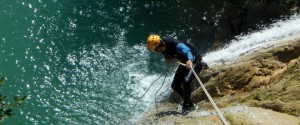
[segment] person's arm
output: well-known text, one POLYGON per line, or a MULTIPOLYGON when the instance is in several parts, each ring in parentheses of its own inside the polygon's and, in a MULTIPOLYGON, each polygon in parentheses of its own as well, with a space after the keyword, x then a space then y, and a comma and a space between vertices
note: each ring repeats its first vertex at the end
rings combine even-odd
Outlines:
POLYGON ((172 63, 173 59, 173 58, 169 56, 164 53, 163 54, 163 55, 165 58, 167 64, 168 64, 172 63))
POLYGON ((182 54, 186 56, 188 60, 186 63, 188 69, 189 68, 190 69, 193 65, 193 63, 192 63, 194 60, 195 59, 192 53, 190 48, 184 44, 183 43, 179 43, 176 47, 177 51, 182 54))
POLYGON ((166 62, 169 64, 172 63, 173 59, 173 58, 169 56, 169 57, 166 58, 166 62))

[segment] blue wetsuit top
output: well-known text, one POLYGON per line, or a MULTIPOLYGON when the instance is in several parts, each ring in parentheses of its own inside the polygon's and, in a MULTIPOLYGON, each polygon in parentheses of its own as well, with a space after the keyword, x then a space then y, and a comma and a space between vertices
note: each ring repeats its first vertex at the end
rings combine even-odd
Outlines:
POLYGON ((195 57, 197 53, 196 52, 194 48, 189 44, 185 42, 178 40, 173 39, 175 38, 170 37, 166 37, 162 39, 166 45, 167 47, 165 52, 163 52, 163 56, 164 54, 165 58, 170 57, 175 58, 185 63, 186 61, 190 60, 194 62, 195 61, 195 57))

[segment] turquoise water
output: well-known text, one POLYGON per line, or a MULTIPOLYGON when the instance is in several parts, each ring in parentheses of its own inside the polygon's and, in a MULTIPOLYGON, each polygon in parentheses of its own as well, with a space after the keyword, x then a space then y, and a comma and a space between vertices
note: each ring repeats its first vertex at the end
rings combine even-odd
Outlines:
MULTIPOLYGON (((163 82, 163 78, 157 81, 137 106, 132 108, 154 80, 158 78, 165 68, 164 60, 160 54, 150 54, 145 47, 145 41, 149 33, 159 33, 163 35, 169 35, 178 37, 191 43, 195 46, 204 54, 212 43, 218 15, 213 15, 214 9, 211 3, 202 1, 187 1, 155 0, 151 1, 107 0, 9 0, 1 1, 0 14, 0 76, 6 76, 7 80, 1 92, 10 97, 17 95, 30 95, 29 99, 18 108, 14 110, 16 116, 5 121, 6 124, 31 125, 35 124, 42 125, 97 124, 130 124, 138 120, 147 109, 153 107, 155 94, 163 82)), ((275 29, 270 28, 252 35, 241 36, 228 47, 220 51, 207 53, 204 59, 210 64, 219 63, 223 60, 235 58, 254 49, 256 45, 263 46, 270 41, 294 34, 300 33, 299 16, 295 16, 291 21, 284 21, 274 24, 275 29)), ((163 88, 158 94, 160 99, 171 93, 170 84, 172 77, 170 73, 163 88)))
MULTIPOLYGON (((8 77, 2 92, 10 97, 17 95, 30 95, 29 99, 18 108, 14 110, 16 116, 5 121, 6 124, 30 125, 35 124, 43 125, 54 124, 117 124, 124 116, 129 116, 124 124, 128 124, 137 120, 143 112, 153 105, 153 94, 147 95, 132 113, 128 114, 132 106, 144 92, 152 81, 157 78, 165 66, 160 55, 149 53, 145 47, 145 41, 149 33, 159 33, 165 35, 177 36, 192 43, 204 53, 214 37, 208 21, 199 16, 208 7, 203 4, 186 2, 182 5, 180 1, 138 1, 116 0, 7 0, 2 0, 0 10, 0 75, 8 77)), ((159 89, 160 83, 155 86, 159 89)))

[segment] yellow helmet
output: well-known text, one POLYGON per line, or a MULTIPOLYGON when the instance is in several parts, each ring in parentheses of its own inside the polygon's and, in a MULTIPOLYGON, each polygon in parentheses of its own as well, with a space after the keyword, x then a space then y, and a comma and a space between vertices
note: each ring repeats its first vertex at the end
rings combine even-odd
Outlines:
POLYGON ((161 41, 159 40, 161 40, 159 35, 150 35, 148 38, 147 42, 147 46, 149 50, 154 52, 157 47, 159 46, 161 41))

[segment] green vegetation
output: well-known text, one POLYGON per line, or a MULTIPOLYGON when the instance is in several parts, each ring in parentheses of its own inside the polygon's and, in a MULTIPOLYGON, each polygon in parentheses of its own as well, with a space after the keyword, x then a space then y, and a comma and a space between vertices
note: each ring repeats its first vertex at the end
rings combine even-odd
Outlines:
MULTIPOLYGON (((13 101, 14 102, 6 102, 7 96, 2 95, 2 93, 0 93, 0 123, 4 121, 5 119, 10 118, 16 114, 13 113, 13 109, 17 108, 22 103, 28 98, 28 96, 24 96, 22 97, 18 96, 14 96, 13 101)), ((4 82, 6 78, 4 77, 3 76, 0 80, 0 87, 3 87, 4 82)))

